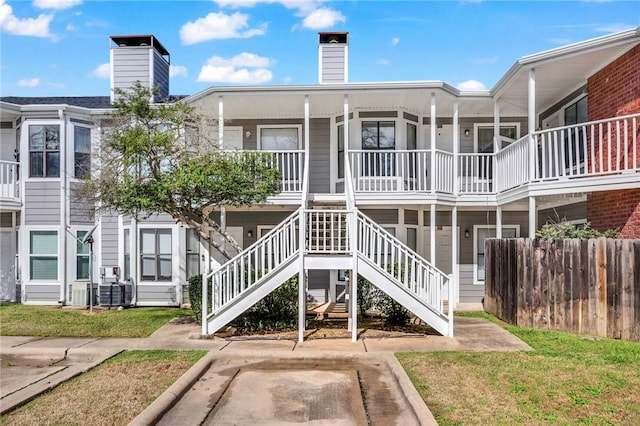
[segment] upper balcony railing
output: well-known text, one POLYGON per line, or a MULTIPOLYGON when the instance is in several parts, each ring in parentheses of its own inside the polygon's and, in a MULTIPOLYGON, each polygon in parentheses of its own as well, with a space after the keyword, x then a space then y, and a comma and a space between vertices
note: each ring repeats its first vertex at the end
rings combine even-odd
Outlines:
POLYGON ((19 166, 17 162, 7 161, 0 161, 0 199, 4 201, 13 201, 11 202, 19 201, 20 197, 19 193, 18 170, 19 166))
POLYGON ((561 180, 618 175, 640 171, 640 114, 630 115, 534 132, 523 137, 496 153, 461 153, 456 155, 442 150, 349 150, 355 193, 410 192, 440 193, 464 195, 480 194, 495 194, 524 185, 561 180))
MULTIPOLYGON (((260 150, 259 152, 269 154, 269 166, 278 168, 280 175, 279 189, 281 193, 289 193, 302 192, 303 186, 304 170, 305 166, 304 159, 304 150, 260 150)), ((225 151, 232 154, 246 152, 248 151, 225 151)))

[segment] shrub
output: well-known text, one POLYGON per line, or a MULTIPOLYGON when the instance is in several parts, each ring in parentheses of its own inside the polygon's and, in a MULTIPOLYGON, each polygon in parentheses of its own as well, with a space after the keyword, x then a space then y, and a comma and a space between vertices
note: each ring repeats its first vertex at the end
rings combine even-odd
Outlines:
POLYGON ((568 239, 575 238, 586 239, 603 237, 608 238, 617 238, 619 235, 619 230, 615 229, 609 229, 602 232, 591 228, 590 223, 586 223, 583 227, 578 227, 574 224, 567 222, 562 223, 546 223, 540 230, 536 231, 536 237, 539 238, 555 240, 556 239, 568 239))
POLYGON ((366 311, 372 308, 376 309, 383 315, 383 324, 386 326, 402 326, 407 325, 410 319, 410 314, 408 310, 369 281, 358 275, 358 309, 361 316, 365 315, 366 311))
MULTIPOLYGON (((189 278, 188 280, 189 288, 188 286, 190 300, 194 318, 198 321, 202 321, 202 275, 196 275, 189 278)), ((212 288, 210 284, 208 287, 208 305, 209 307, 208 312, 211 313, 212 292, 212 288)))
POLYGON ((230 324, 241 331, 250 332, 269 330, 279 330, 293 328, 297 326, 298 304, 298 276, 295 275, 280 286, 234 320, 230 324))

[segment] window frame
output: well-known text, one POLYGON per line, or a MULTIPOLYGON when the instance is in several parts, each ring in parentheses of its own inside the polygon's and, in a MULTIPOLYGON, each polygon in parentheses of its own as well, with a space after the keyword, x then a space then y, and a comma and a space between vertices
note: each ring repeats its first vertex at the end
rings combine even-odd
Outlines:
POLYGON ((173 246, 174 240, 173 229, 165 227, 145 227, 139 229, 139 274, 141 282, 154 283, 170 283, 174 280, 173 261, 174 248, 173 246), (154 238, 154 253, 145 253, 143 233, 148 233, 153 230, 154 238), (169 235, 170 239, 170 249, 169 253, 165 253, 161 252, 159 234, 169 235), (153 257, 154 267, 154 273, 152 278, 149 274, 145 275, 144 265, 145 257, 153 257), (161 267, 161 261, 168 259, 170 260, 169 268, 170 274, 168 277, 160 275, 161 267))
POLYGON ((77 229, 75 232, 76 239, 75 262, 75 280, 78 281, 90 280, 90 275, 89 266, 91 259, 90 247, 88 243, 82 244, 82 240, 89 231, 90 230, 84 229, 77 229), (86 276, 79 276, 78 271, 79 273, 80 259, 82 258, 86 258, 87 264, 87 272, 86 276), (84 251, 86 247, 86 254, 84 251))
POLYGON ((48 229, 32 229, 28 231, 29 260, 28 264, 29 274, 29 281, 55 282, 59 281, 60 275, 60 241, 58 229, 48 229), (55 246, 56 250, 55 254, 53 253, 33 253, 32 237, 33 233, 44 233, 55 234, 56 238, 56 242, 55 246), (55 259, 56 261, 55 273, 56 277, 54 278, 46 278, 34 277, 32 262, 34 258, 55 259))
MULTIPOLYGON (((481 280, 478 278, 479 272, 479 266, 478 257, 480 254, 485 255, 485 253, 478 253, 478 231, 481 229, 491 229, 496 230, 496 225, 473 225, 473 249, 474 257, 473 255, 474 277, 474 285, 484 285, 486 280, 485 279, 481 280)), ((504 234, 504 229, 515 229, 515 238, 520 238, 520 225, 514 224, 505 224, 501 226, 504 234)), ((494 237, 488 237, 491 238, 496 238, 494 237)), ((486 274, 486 268, 485 271, 486 274)))
POLYGON ((201 247, 199 234, 192 228, 186 228, 185 233, 185 275, 187 280, 192 276, 201 275, 202 267, 201 269, 200 255, 200 251, 201 247), (194 258, 198 261, 194 263, 197 265, 197 270, 195 274, 190 274, 190 258, 194 258), (197 242, 195 250, 191 248, 189 242, 191 237, 195 237, 197 242))
MULTIPOLYGON (((480 129, 485 129, 490 128, 492 131, 494 127, 493 123, 474 123, 474 153, 484 154, 488 154, 495 153, 493 147, 493 143, 492 143, 490 152, 480 152, 479 149, 479 140, 478 140, 480 129)), ((516 127, 516 138, 512 141, 508 142, 512 143, 516 141, 521 137, 521 126, 519 122, 500 122, 500 129, 507 128, 516 127)), ((501 136, 501 141, 507 137, 501 136)), ((504 148, 501 143, 500 149, 504 148)))
POLYGON ((398 139, 397 124, 395 117, 394 119, 380 120, 371 120, 365 119, 361 120, 360 125, 361 132, 360 133, 360 141, 362 150, 371 151, 396 151, 398 139), (381 123, 393 123, 393 147, 389 148, 380 148, 380 133, 381 123), (364 143, 365 138, 364 133, 365 123, 376 123, 377 134, 376 139, 377 148, 365 148, 364 143))
POLYGON ((49 178, 60 178, 62 172, 61 168, 62 164, 61 159, 62 155, 61 126, 59 123, 44 123, 40 124, 32 123, 26 124, 27 142, 27 149, 29 154, 28 167, 29 169, 28 173, 30 178, 46 179, 49 178), (41 127, 45 133, 41 149, 32 149, 32 129, 37 127, 41 127), (57 149, 47 149, 47 127, 57 127, 58 138, 57 149), (47 157, 48 154, 54 154, 57 153, 57 175, 49 175, 47 171, 49 169, 47 157), (40 153, 41 157, 40 161, 42 174, 34 175, 33 170, 33 155, 40 153))
MULTIPOLYGON (((272 125, 260 125, 256 126, 257 138, 256 146, 258 150, 265 150, 262 145, 262 129, 296 129, 297 133, 297 148, 290 151, 298 151, 302 150, 302 139, 303 135, 302 130, 302 124, 274 124, 272 125)), ((288 151, 286 150, 275 150, 278 151, 288 151)), ((267 151, 274 151, 272 150, 266 150, 267 151)))
POLYGON ((337 124, 337 133, 336 137, 337 145, 337 159, 336 163, 337 173, 337 180, 344 180, 345 166, 344 156, 345 154, 345 142, 344 123, 340 123, 342 124, 337 124))
POLYGON ((73 168, 73 174, 74 178, 83 179, 91 177, 91 163, 92 129, 89 127, 84 126, 74 125, 74 135, 73 168), (78 130, 88 131, 88 152, 82 152, 78 150, 78 130), (83 166, 87 169, 82 172, 83 173, 79 173, 80 168, 78 162, 79 156, 84 158, 87 164, 83 166))

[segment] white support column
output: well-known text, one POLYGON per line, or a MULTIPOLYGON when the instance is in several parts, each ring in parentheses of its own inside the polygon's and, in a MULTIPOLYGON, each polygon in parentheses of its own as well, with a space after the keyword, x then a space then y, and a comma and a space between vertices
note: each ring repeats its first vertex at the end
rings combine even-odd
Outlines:
POLYGON ((430 263, 437 267, 436 262, 436 205, 433 203, 430 207, 430 263))
POLYGON ((219 111, 218 118, 218 145, 221 150, 224 146, 224 104, 223 97, 219 95, 218 102, 218 107, 219 111))
POLYGON ((351 320, 352 342, 357 342, 357 314, 358 316, 357 303, 358 262, 357 245, 357 211, 355 208, 349 212, 350 218, 350 242, 352 253, 352 268, 350 280, 350 306, 349 308, 351 320))
POLYGON ((451 226, 452 228, 451 254, 452 258, 451 260, 452 270, 450 277, 448 301, 449 305, 449 323, 450 321, 449 337, 453 337, 453 320, 454 322, 453 312, 458 302, 459 289, 458 270, 458 240, 459 242, 458 233, 458 227, 457 222, 458 218, 457 213, 457 208, 455 205, 452 210, 451 226))
MULTIPOLYGON (((210 245, 201 239, 200 240, 200 247, 201 255, 204 256, 205 262, 202 263, 203 266, 202 271, 202 298, 201 313, 202 317, 201 321, 201 335, 208 335, 208 320, 207 322, 209 300, 208 299, 208 279, 207 279, 209 272, 210 260, 210 245)), ((207 225, 203 225, 203 229, 207 231, 207 225)))
POLYGON ((502 222, 503 224, 502 217, 502 208, 499 204, 496 208, 496 238, 502 238, 502 222))
POLYGON ((496 153, 501 149, 500 136, 500 106, 497 97, 494 101, 494 121, 493 125, 494 129, 493 148, 493 152, 496 153))
POLYGON ((534 196, 530 196, 529 199, 529 238, 535 238, 535 234, 537 225, 536 226, 537 221, 536 200, 534 196))
POLYGON ((536 151, 535 141, 533 133, 536 129, 536 104, 535 100, 536 92, 535 69, 529 70, 528 89, 528 123, 529 145, 529 178, 530 182, 535 181, 536 172, 535 168, 536 164, 535 159, 536 151))
POLYGON ((454 196, 458 194, 459 186, 458 166, 459 158, 460 133, 459 130, 459 106, 457 100, 453 106, 453 185, 454 183, 453 192, 454 196))
POLYGON ((344 133, 343 137, 344 147, 344 153, 345 175, 344 177, 345 181, 344 185, 345 185, 344 191, 346 192, 346 179, 352 179, 353 181, 354 176, 346 176, 346 164, 350 161, 349 157, 350 153, 349 120, 349 101, 348 96, 347 94, 344 95, 343 112, 343 129, 344 133))
POLYGON ((306 213, 301 209, 299 223, 299 260, 298 285, 299 289, 298 298, 298 303, 299 307, 298 312, 298 341, 303 343, 304 339, 306 314, 306 277, 304 265, 305 242, 306 222, 306 213))
POLYGON ((430 144, 430 169, 428 174, 430 177, 430 190, 433 194, 435 191, 435 185, 436 161, 435 157, 436 153, 435 151, 436 147, 436 136, 437 132, 436 123, 436 100, 435 93, 431 93, 430 102, 430 144))

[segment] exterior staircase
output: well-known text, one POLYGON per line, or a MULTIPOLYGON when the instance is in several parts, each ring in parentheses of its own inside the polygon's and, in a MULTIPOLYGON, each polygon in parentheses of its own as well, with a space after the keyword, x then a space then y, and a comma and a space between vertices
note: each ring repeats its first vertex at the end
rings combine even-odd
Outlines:
POLYGON ((444 307, 445 288, 452 279, 438 270, 356 208, 346 210, 343 205, 333 203, 325 205, 314 204, 312 209, 301 208, 251 246, 212 273, 205 275, 213 287, 211 305, 203 299, 203 306, 210 306, 206 317, 206 333, 213 333, 238 316, 302 269, 355 269, 361 275, 404 306, 425 322, 443 335, 452 336, 452 310, 445 314, 444 307), (301 223, 304 234, 300 235, 301 223), (301 240, 303 245, 302 254, 300 248, 301 240))

